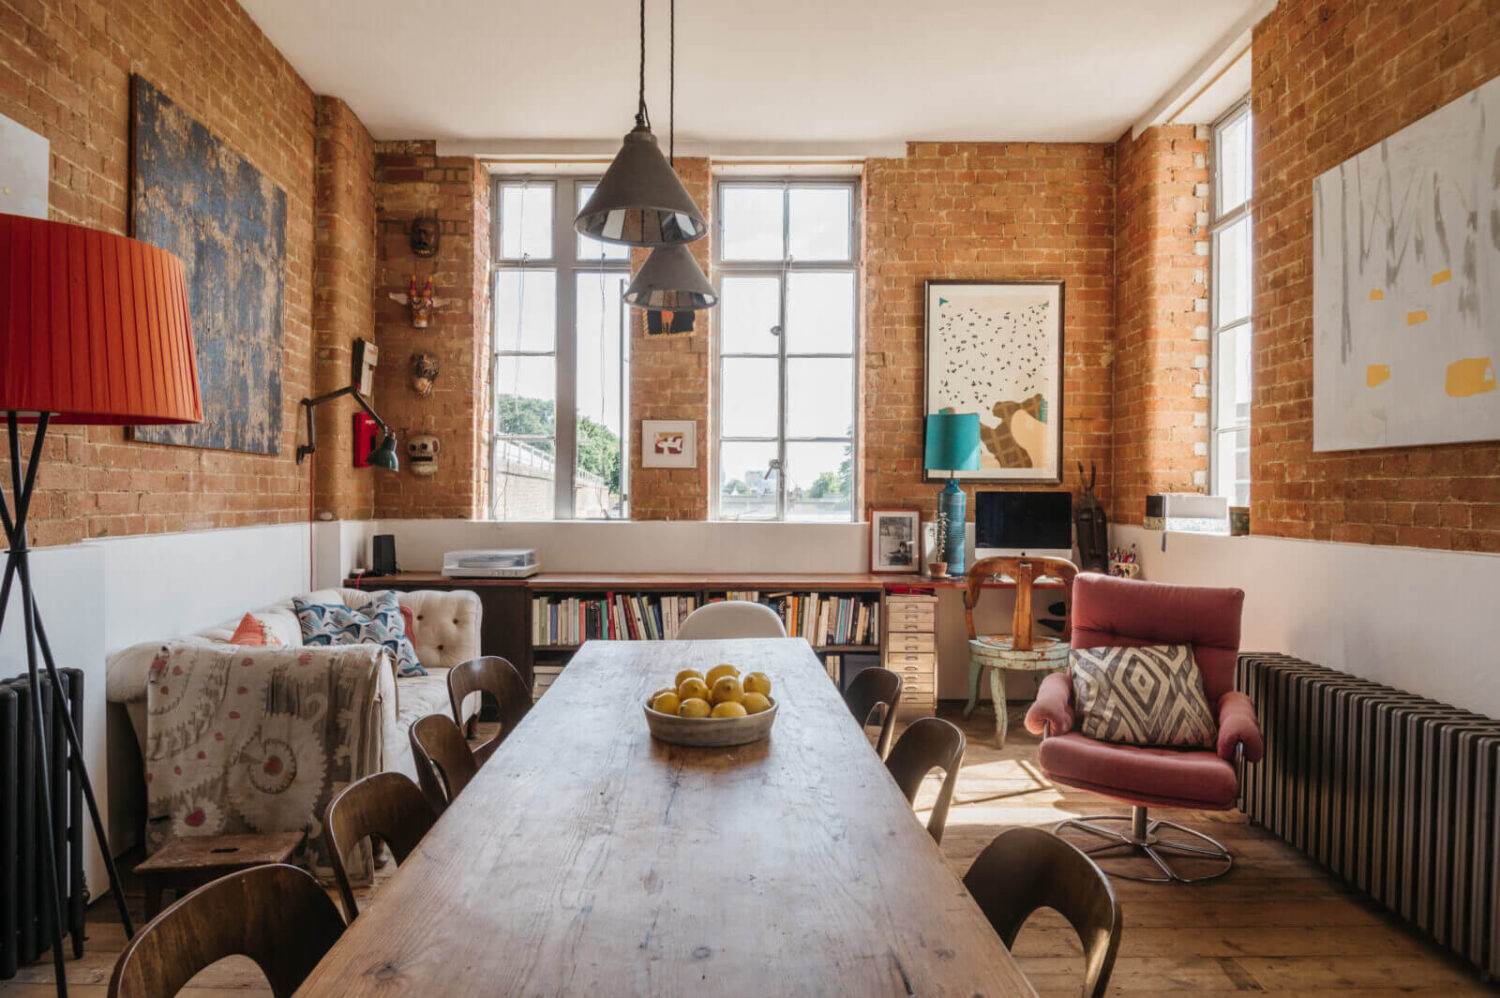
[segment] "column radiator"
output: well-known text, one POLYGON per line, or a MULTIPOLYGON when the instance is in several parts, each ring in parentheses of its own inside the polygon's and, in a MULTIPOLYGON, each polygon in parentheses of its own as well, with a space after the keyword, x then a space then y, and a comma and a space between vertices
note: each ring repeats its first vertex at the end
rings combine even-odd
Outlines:
POLYGON ((1267 828, 1485 972, 1500 976, 1500 721, 1287 656, 1246 653, 1239 658, 1237 684, 1256 704, 1266 743, 1265 759, 1253 766, 1241 765, 1239 806, 1254 823, 1267 828))
MULTIPOLYGON (((43 850, 48 848, 38 793, 33 726, 38 722, 32 709, 29 680, 24 676, 0 682, 0 980, 14 977, 19 966, 34 962, 50 948, 51 932, 47 919, 49 887, 43 864, 43 850)), ((59 873, 68 898, 63 923, 76 957, 82 954, 87 893, 83 872, 83 827, 86 820, 80 780, 76 775, 59 711, 70 711, 81 736, 83 731, 83 674, 78 669, 59 669, 61 692, 43 675, 40 688, 48 749, 50 785, 56 822, 57 855, 64 857, 59 873)))

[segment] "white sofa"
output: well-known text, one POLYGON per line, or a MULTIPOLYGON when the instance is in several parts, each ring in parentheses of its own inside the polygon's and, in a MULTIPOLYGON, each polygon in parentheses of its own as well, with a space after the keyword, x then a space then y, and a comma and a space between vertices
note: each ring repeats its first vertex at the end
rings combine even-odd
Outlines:
MULTIPOLYGON (((420 591, 397 594, 400 605, 411 609, 415 624, 415 651, 428 675, 397 678, 393 669, 382 671, 378 693, 381 722, 382 769, 400 772, 415 780, 417 776, 407 733, 413 721, 429 713, 450 713, 446 681, 449 669, 480 654, 481 602, 475 593, 467 591, 420 591)), ((146 690, 149 670, 159 648, 170 642, 210 643, 230 640, 244 613, 218 625, 193 634, 137 644, 112 655, 107 660, 106 698, 126 711, 138 750, 143 750, 146 733, 146 690)), ((145 785, 137 754, 133 767, 120 764, 123 739, 111 730, 111 840, 123 848, 137 840, 145 812, 145 785)), ((302 632, 291 599, 249 611, 287 646, 302 647, 302 632)), ((320 602, 341 602, 357 610, 370 602, 372 591, 329 588, 304 595, 304 599, 320 602)))

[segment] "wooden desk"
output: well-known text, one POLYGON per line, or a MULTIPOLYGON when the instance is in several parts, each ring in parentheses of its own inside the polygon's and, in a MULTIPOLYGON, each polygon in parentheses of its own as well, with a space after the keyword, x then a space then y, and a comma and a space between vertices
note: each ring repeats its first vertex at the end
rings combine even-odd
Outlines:
POLYGON ((301 995, 702 995, 1034 996, 1006 949, 942 858, 803 641, 781 640, 706 642, 589 642, 297 992, 301 995), (684 667, 708 668, 722 660, 771 675, 781 710, 769 740, 736 749, 683 749, 651 740, 639 705, 684 667))

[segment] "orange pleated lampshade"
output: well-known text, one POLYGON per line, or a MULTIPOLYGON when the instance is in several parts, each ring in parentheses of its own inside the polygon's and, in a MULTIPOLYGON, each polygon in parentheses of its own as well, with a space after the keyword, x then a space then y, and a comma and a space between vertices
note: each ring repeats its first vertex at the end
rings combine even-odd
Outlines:
POLYGON ((202 411, 183 264, 171 253, 132 239, 82 227, 0 213, 0 412, 51 413, 54 424, 161 424, 202 422, 202 411))

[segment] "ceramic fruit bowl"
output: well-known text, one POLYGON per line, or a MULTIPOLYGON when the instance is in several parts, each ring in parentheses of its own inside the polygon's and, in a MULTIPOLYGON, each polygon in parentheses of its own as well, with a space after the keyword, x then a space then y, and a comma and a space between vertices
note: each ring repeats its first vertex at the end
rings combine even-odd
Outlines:
POLYGON ((775 699, 771 699, 770 709, 741 717, 721 718, 691 718, 659 712, 647 705, 643 707, 651 735, 658 740, 672 744, 693 747, 726 747, 743 745, 761 740, 769 734, 779 708, 775 699))

